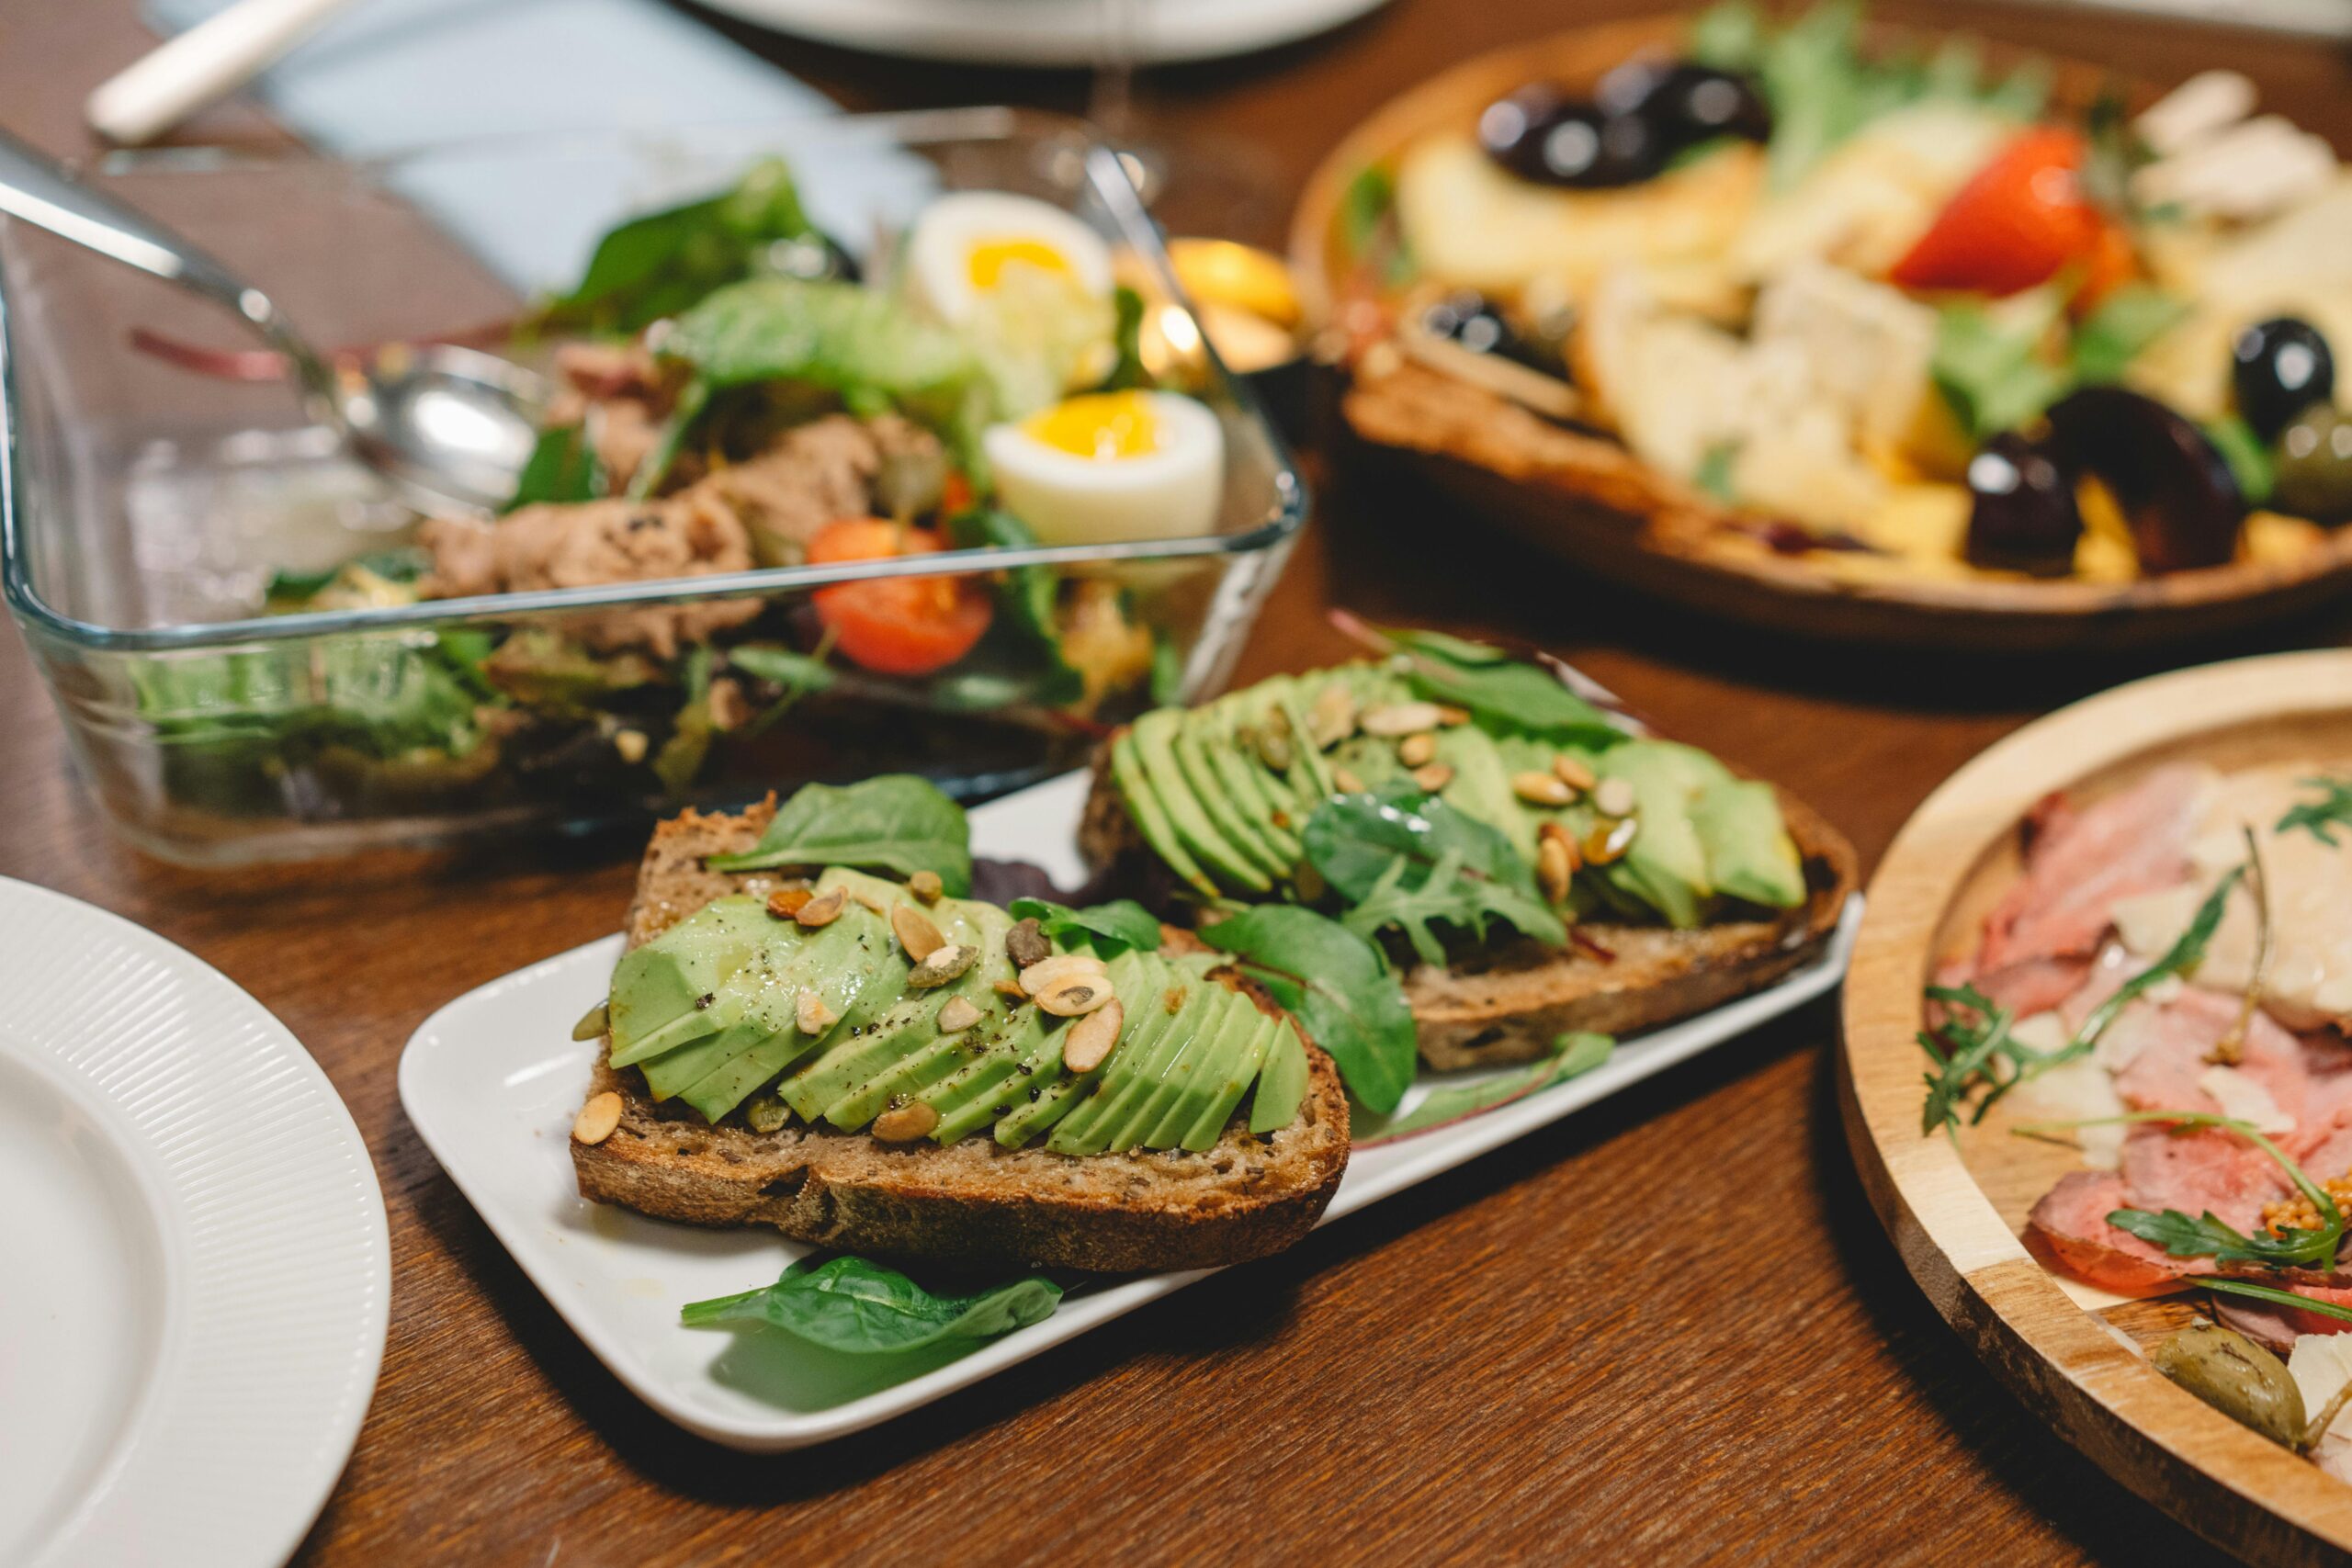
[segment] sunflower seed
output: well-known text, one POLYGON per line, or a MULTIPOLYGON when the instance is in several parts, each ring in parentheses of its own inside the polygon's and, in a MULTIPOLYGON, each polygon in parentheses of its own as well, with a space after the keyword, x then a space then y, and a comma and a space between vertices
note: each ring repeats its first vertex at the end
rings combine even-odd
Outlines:
POLYGON ((1377 737, 1392 739, 1434 729, 1440 722, 1441 715, 1437 705, 1424 701, 1413 701, 1379 705, 1364 712, 1361 725, 1365 733, 1377 737))
POLYGON ((1408 736, 1399 742, 1396 750, 1398 761, 1408 768, 1421 767, 1432 761, 1435 756, 1436 739, 1433 733, 1423 731, 1408 736))
POLYGON ((1521 800, 1532 805, 1562 807, 1573 800, 1573 793, 1567 784, 1552 773, 1530 771, 1514 774, 1510 782, 1514 794, 1521 800))
POLYGON ((1555 775, 1573 789, 1580 792, 1592 790, 1596 782, 1596 776, 1589 766, 1578 760, 1565 753, 1555 757, 1552 766, 1555 775))
POLYGON ((888 1111, 876 1117, 871 1127, 872 1135, 879 1141, 899 1143, 915 1141, 927 1135, 937 1128, 940 1119, 938 1111, 927 1103, 914 1102, 888 1111))
POLYGON ((889 917, 892 929, 910 957, 919 964, 945 943, 945 938, 933 920, 913 905, 900 904, 891 907, 889 917))

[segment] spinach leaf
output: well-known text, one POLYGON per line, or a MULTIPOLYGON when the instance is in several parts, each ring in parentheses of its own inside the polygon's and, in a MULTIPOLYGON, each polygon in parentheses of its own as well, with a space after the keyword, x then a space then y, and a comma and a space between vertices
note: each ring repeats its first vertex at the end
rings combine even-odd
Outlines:
POLYGON ((2110 383, 2120 379, 2127 367, 2146 347, 2187 317, 2190 308, 2187 301, 2143 285, 2124 285, 2109 293, 2075 329, 2068 354, 2075 380, 2083 384, 2110 383))
POLYGON ((718 871, 740 871, 790 866, 842 865, 885 868, 905 877, 923 869, 938 873, 948 894, 960 897, 968 892, 972 874, 965 810, 928 780, 911 774, 888 774, 841 788, 814 783, 797 791, 778 810, 758 844, 747 852, 710 857, 707 863, 718 871))
POLYGON ((1536 890, 1533 869, 1499 830, 1399 780, 1378 792, 1336 795, 1317 807, 1301 832, 1306 858, 1348 905, 1340 923, 1365 937, 1391 925, 1402 931, 1424 962, 1442 964, 1446 953, 1432 923, 1442 921, 1483 940, 1492 920, 1500 919, 1523 934, 1557 947, 1567 942, 1566 928, 1536 890))
MULTIPOLYGON (((1002 575, 1001 598, 1020 629, 1082 689, 1082 682, 1061 659, 1058 612, 1058 575, 1049 567, 1029 566, 1012 569, 1002 575)), ((1038 543, 1028 525, 1001 507, 972 507, 948 520, 947 532, 951 542, 961 547, 1026 548, 1038 543)))
POLYGON ((1023 897, 1013 900, 1009 908, 1015 919, 1035 918, 1043 933, 1049 938, 1075 938, 1089 942, 1100 956, 1107 958, 1126 948, 1155 952, 1162 942, 1159 919, 1137 902, 1126 898, 1077 908, 1044 898, 1023 897))
POLYGON ((502 510, 507 513, 535 503, 571 503, 601 499, 607 493, 607 479, 599 457, 581 424, 552 426, 541 432, 528 459, 518 475, 515 491, 502 510))
POLYGON ((1476 1113, 1521 1100, 1595 1069, 1613 1055, 1614 1039, 1599 1033, 1569 1032, 1556 1038, 1550 1055, 1485 1082, 1434 1089, 1411 1111, 1389 1120, 1368 1120, 1367 1124, 1351 1130, 1351 1142, 1359 1148, 1452 1124, 1476 1113))
POLYGON ((2309 832, 2312 836, 2331 848, 2339 846, 2332 829, 2336 827, 2352 828, 2352 780, 2320 776, 2299 781, 2299 787, 2322 792, 2322 799, 2295 805, 2278 819, 2272 831, 2282 835, 2298 829, 2309 832))
POLYGON ((682 1323, 693 1327, 763 1323, 825 1348, 853 1355, 917 1350, 949 1340, 984 1340, 1044 1320, 1057 1310, 1063 1288, 1038 1274, 967 1294, 933 1293, 897 1269, 854 1256, 837 1256, 820 1264, 804 1258, 787 1268, 775 1284, 741 1293, 687 1304, 681 1311, 682 1323))
POLYGON ((807 695, 831 689, 837 678, 836 671, 825 662, 824 654, 830 649, 831 635, 829 631, 813 654, 764 644, 741 644, 728 651, 728 662, 732 669, 779 687, 779 695, 742 728, 747 738, 763 732, 807 695))
POLYGON ((543 323, 570 329, 629 333, 694 305, 717 288, 753 275, 773 243, 815 235, 798 199, 789 168, 781 159, 770 158, 754 164, 731 189, 718 196, 638 217, 616 227, 601 240, 580 283, 571 292, 549 302, 539 314, 543 323))
POLYGON ((1570 690, 1553 671, 1512 659, 1501 649, 1436 632, 1396 628, 1372 628, 1407 659, 1407 676, 1423 697, 1465 709, 1490 729, 1530 736, 1557 743, 1603 748, 1625 738, 1600 711, 1570 690))
POLYGON ((390 582, 404 585, 415 582, 431 569, 430 553, 415 547, 401 547, 360 555, 335 567, 314 571, 277 570, 270 576, 265 591, 266 599, 274 605, 298 604, 325 590, 346 572, 365 572, 390 582))
POLYGON ((1294 905, 1266 905, 1250 908, 1197 933, 1211 945, 1237 955, 1243 972, 1265 987, 1278 1003, 1294 1014, 1309 1037, 1332 1057, 1351 1094, 1374 1112, 1384 1114, 1394 1110, 1415 1074, 1418 1037, 1398 981, 1371 942, 1322 915, 1294 905))
POLYGON ((2037 416, 2073 385, 2070 372, 2041 358, 2042 343, 2064 310, 2057 292, 2046 289, 2005 308, 1998 315, 1975 302, 1953 303, 1941 309, 1930 368, 1931 378, 1973 442, 2015 428, 2037 416))

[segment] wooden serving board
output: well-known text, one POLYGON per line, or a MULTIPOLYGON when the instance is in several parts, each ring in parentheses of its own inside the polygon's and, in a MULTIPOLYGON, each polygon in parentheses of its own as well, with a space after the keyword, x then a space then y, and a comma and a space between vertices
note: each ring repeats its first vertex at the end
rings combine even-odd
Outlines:
MULTIPOLYGON (((1388 445, 1380 449, 1417 469, 1471 512, 1577 566, 1740 623, 1815 638, 1923 649, 2024 653, 2177 646, 2305 612, 2352 587, 2352 526, 2289 562, 2243 562, 2122 583, 2012 579, 1839 581, 1796 556, 1724 557, 1698 545, 1695 527, 1653 528, 1649 513, 1668 510, 1698 523, 1728 515, 1708 498, 1652 475, 1654 493, 1630 504, 1618 485, 1613 506, 1594 498, 1611 490, 1543 470, 1510 475, 1461 455, 1388 445)), ((1344 257, 1333 243, 1346 189, 1366 166, 1391 164, 1408 145, 1435 130, 1472 128, 1485 105, 1529 82, 1550 81, 1581 92, 1629 57, 1679 50, 1686 22, 1671 16, 1580 28, 1476 57, 1437 75, 1386 104, 1343 139, 1310 176, 1292 221, 1289 254, 1312 321, 1329 322, 1346 286, 1344 257)), ((2096 63, 2056 61, 2056 96, 2063 102, 2086 103, 2112 77, 2096 63)), ((1988 49, 1990 66, 2004 69, 2026 58, 2019 51, 1988 49)))
POLYGON ((2224 769, 2352 755, 2352 649, 2231 660, 2137 682, 2060 710, 1993 746, 1939 786, 1901 830, 1877 873, 1843 997, 1840 1098, 1848 1135, 1873 1205, 1910 1270, 1940 1313, 2020 1398, 2111 1474, 2219 1545, 2259 1562, 2340 1562, 2352 1546, 2352 1488, 2175 1388, 2143 1359, 2145 1348, 2188 1318, 2180 1301, 2123 1302, 2049 1274, 2018 1240, 2026 1210, 2063 1172, 2080 1168, 2075 1150, 2011 1135, 1999 1111, 1954 1145, 1941 1134, 1923 1135, 1922 988, 1938 963, 1972 947, 1984 910, 2017 874, 2018 826, 2038 799, 2056 789, 2093 797, 2165 761, 2199 760, 2224 769))

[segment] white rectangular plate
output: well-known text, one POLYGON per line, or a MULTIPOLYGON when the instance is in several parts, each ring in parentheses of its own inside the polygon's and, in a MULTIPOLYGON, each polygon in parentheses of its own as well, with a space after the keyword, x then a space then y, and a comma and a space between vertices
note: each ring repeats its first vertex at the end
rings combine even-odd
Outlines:
MULTIPOLYGON (((584 1201, 577 1195, 567 1143, 591 1065, 590 1049, 569 1038, 573 1022, 603 998, 623 940, 616 933, 488 984, 438 1010, 415 1033, 401 1060, 400 1090, 409 1119, 476 1210, 563 1316, 622 1381, 662 1415, 706 1438, 746 1450, 786 1450, 837 1438, 928 1403, 1190 1283, 1203 1271, 1153 1275, 1072 1292, 1052 1317, 958 1356, 951 1347, 904 1356, 857 1357, 821 1352, 779 1333, 690 1330, 678 1322, 682 1304, 767 1284, 805 1248, 767 1232, 697 1230, 584 1201)), ((1567 1083, 1442 1128, 1356 1153, 1323 1220, 1333 1221, 1649 1077, 1827 991, 1843 973, 1861 903, 1855 897, 1822 959, 1770 988, 1626 1043, 1602 1066, 1567 1083)), ((1088 780, 1074 773, 972 811, 975 852, 1041 865, 1066 886, 1084 880, 1074 835, 1088 780)), ((1471 1083, 1493 1070, 1448 1076, 1448 1082, 1471 1083)), ((1409 1093, 1404 1110, 1428 1090, 1428 1078, 1409 1093)))

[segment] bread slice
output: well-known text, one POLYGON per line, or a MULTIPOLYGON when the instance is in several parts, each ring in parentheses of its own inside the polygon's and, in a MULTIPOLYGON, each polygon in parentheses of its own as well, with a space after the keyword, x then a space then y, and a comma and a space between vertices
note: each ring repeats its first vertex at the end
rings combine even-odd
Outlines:
MULTIPOLYGON (((607 1067, 601 1046, 589 1094, 616 1092, 624 1104, 618 1127, 596 1145, 571 1144, 581 1194, 667 1219, 708 1225, 771 1224, 801 1242, 873 1256, 981 1267, 1047 1267, 1102 1272, 1215 1267, 1275 1252, 1303 1238, 1330 1201, 1346 1165, 1350 1131, 1345 1096, 1330 1059, 1309 1043, 1310 1084, 1296 1122, 1270 1136, 1252 1135, 1238 1120, 1213 1149, 1065 1156, 1036 1146, 1010 1151, 978 1134, 948 1145, 885 1144, 865 1135, 796 1123, 774 1134, 757 1134, 734 1116, 712 1125, 683 1103, 657 1104, 638 1071, 607 1067)), ((625 925, 628 945, 637 947, 722 895, 772 890, 776 874, 713 872, 705 857, 750 848, 773 817, 773 801, 737 815, 686 813, 656 828, 625 925)))
MULTIPOLYGON (((1406 998, 1417 1021, 1421 1056, 1439 1070, 1539 1059, 1564 1031, 1579 1030, 1623 1035, 1681 1020, 1769 986, 1820 954, 1860 877, 1854 852, 1843 836, 1803 803, 1776 789, 1783 815, 1803 860, 1808 892, 1804 904, 1787 911, 1766 910, 1683 931, 1658 925, 1589 919, 1576 926, 1577 944, 1563 951, 1519 939, 1458 958, 1449 965, 1413 964, 1402 976, 1406 998)), ((1081 847, 1097 866, 1122 865, 1166 890, 1173 886, 1142 840, 1098 756, 1094 784, 1081 823, 1081 847)))

